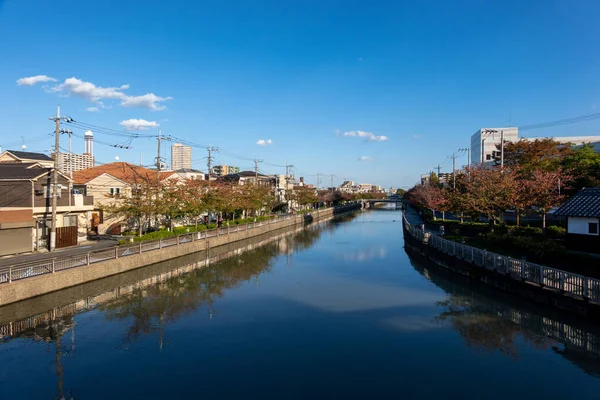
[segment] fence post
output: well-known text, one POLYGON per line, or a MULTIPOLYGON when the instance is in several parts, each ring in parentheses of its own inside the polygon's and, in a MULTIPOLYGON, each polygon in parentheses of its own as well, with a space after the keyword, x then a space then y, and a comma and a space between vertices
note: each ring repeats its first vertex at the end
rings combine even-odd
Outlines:
POLYGON ((119 258, 118 257, 118 246, 115 246, 115 259, 119 258))
POLYGON ((525 274, 526 262, 526 258, 524 257, 522 257, 521 264, 521 279, 524 280, 525 280, 525 274))
POLYGON ((230 233, 230 227, 228 224, 227 229, 227 235, 231 234, 230 233))
POLYGON ((584 277, 583 282, 583 295, 585 299, 589 299, 588 286, 588 278, 586 277, 584 277))
POLYGON ((13 266, 9 267, 9 283, 13 282, 12 281, 12 267, 13 266))
POLYGON ((543 288, 544 284, 544 266, 540 266, 540 277, 539 275, 540 284, 543 288))
POLYGON ((485 267, 486 267, 486 262, 487 250, 484 249, 482 253, 482 266, 485 267))
POLYGON ((89 265, 90 265, 90 255, 89 251, 86 255, 86 264, 89 265))
POLYGON ((565 286, 564 273, 563 271, 560 271, 560 289, 561 293, 565 291, 565 286))
POLYGON ((52 273, 55 273, 55 260, 53 257, 52 262, 52 273))
POLYGON ((142 251, 142 242, 140 242, 139 245, 139 252, 141 255, 142 251))

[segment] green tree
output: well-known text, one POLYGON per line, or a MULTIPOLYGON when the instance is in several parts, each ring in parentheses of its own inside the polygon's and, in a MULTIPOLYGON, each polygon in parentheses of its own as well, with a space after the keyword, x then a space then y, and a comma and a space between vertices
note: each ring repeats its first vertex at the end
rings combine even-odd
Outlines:
POLYGON ((572 177, 571 184, 572 189, 576 191, 586 187, 596 187, 600 186, 600 154, 595 152, 593 146, 588 144, 574 149, 565 157, 562 164, 565 172, 572 177))

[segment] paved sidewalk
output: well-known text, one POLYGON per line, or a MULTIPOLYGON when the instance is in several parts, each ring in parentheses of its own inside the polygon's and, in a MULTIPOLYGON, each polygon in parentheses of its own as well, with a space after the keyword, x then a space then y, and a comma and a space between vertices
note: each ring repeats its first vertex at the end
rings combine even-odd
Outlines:
POLYGON ((61 249, 51 252, 38 253, 13 256, 0 259, 0 267, 5 267, 20 264, 50 259, 58 257, 66 257, 80 254, 84 254, 90 251, 98 250, 115 246, 119 243, 113 240, 103 240, 78 246, 61 249))
MULTIPOLYGON (((408 222, 412 225, 420 228, 423 223, 420 217, 418 210, 417 210, 410 206, 409 205, 405 211, 405 215, 408 222)), ((439 235, 439 231, 437 227, 433 229, 429 226, 425 225, 425 231, 435 235, 439 235)))

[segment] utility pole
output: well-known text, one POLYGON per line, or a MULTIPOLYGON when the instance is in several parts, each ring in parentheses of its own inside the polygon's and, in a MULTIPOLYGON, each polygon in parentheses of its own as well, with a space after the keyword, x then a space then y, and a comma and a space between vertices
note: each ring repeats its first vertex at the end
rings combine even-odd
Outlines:
POLYGON ((49 247, 49 251, 54 251, 56 247, 57 206, 58 190, 58 169, 59 147, 59 139, 61 131, 60 126, 61 119, 67 122, 73 120, 69 118, 60 116, 60 106, 57 106, 57 113, 55 117, 50 117, 49 120, 55 121, 55 135, 54 168, 52 172, 51 184, 52 202, 51 227, 49 247))
POLYGON ((501 130, 501 170, 503 170, 504 160, 504 137, 503 130, 501 130))
POLYGON ((331 187, 333 190, 334 186, 334 179, 335 175, 331 174, 333 175, 330 175, 331 181, 331 187))
POLYGON ((157 172, 157 184, 160 180, 161 162, 161 131, 159 127, 157 138, 157 158, 156 162, 157 172))
POLYGON ((207 163, 209 179, 210 181, 210 176, 212 169, 212 162, 213 158, 211 154, 212 151, 218 151, 218 148, 216 147, 211 147, 210 143, 209 146, 207 148, 208 154, 207 163))
POLYGON ((317 191, 320 187, 320 178, 322 174, 321 173, 317 173, 316 175, 317 191))
POLYGON ((70 130, 63 130, 61 129, 60 133, 65 133, 69 135, 69 145, 68 166, 70 182, 69 183, 69 207, 73 206, 71 202, 72 192, 73 169, 72 162, 72 131, 70 130))
POLYGON ((441 169, 441 165, 440 167, 439 163, 437 167, 434 167, 434 169, 437 169, 437 175, 439 180, 439 178, 441 169))
POLYGON ((264 161, 261 159, 256 159, 254 160, 255 164, 255 183, 259 182, 258 181, 258 164, 264 161))
POLYGON ((456 173, 455 162, 457 157, 456 153, 453 153, 451 157, 452 158, 453 170, 453 174, 452 172, 453 178, 453 189, 457 188, 456 187, 456 173))
POLYGON ((288 165, 286 160, 286 162, 286 166, 285 164, 286 170, 286 176, 289 176, 289 168, 294 168, 294 165, 289 164, 288 165))

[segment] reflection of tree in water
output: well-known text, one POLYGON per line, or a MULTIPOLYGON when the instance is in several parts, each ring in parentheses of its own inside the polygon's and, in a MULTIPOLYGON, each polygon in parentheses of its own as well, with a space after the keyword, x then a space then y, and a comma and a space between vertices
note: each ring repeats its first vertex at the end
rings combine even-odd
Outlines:
POLYGON ((497 313, 493 313, 478 304, 478 300, 470 299, 460 295, 451 294, 449 299, 436 303, 445 309, 435 318, 436 322, 448 323, 466 342, 469 346, 491 352, 496 351, 517 358, 520 339, 529 345, 539 349, 547 348, 555 342, 526 329, 497 313))
POLYGON ((519 340, 539 349, 550 347, 555 341, 537 333, 528 327, 514 322, 511 317, 512 308, 494 300, 473 292, 469 287, 457 284, 441 277, 411 259, 411 265, 421 274, 437 286, 445 291, 449 296, 446 300, 437 302, 437 305, 444 308, 442 312, 434 318, 435 322, 448 324, 464 339, 469 346, 491 352, 496 351, 517 358, 518 354, 519 340))
MULTIPOLYGON (((209 314, 212 318, 214 300, 224 295, 224 290, 234 288, 247 281, 258 276, 271 268, 273 259, 279 254, 279 243, 273 242, 262 246, 250 251, 224 259, 213 265, 196 270, 188 274, 171 278, 164 282, 148 287, 136 290, 128 295, 120 297, 101 306, 100 310, 104 311, 107 319, 124 319, 133 317, 133 321, 125 336, 125 340, 129 342, 136 340, 142 335, 154 332, 159 332, 159 345, 162 346, 162 340, 163 324, 174 321, 179 317, 195 310, 203 306, 209 306, 209 314)), ((313 244, 322 233, 322 229, 306 229, 295 235, 291 239, 295 248, 306 248, 313 244)))

